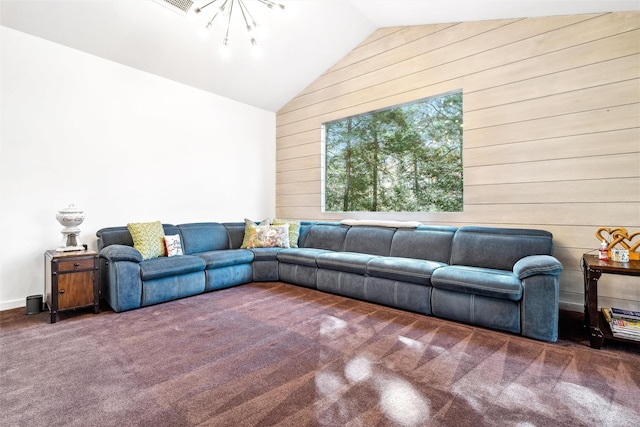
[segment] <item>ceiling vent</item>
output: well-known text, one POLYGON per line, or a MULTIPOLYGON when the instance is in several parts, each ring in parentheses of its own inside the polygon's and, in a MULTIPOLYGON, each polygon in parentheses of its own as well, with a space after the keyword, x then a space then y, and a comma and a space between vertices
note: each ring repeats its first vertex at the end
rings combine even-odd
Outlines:
POLYGON ((178 13, 182 15, 186 15, 189 11, 194 2, 191 0, 154 0, 155 2, 164 6, 173 11, 178 13))

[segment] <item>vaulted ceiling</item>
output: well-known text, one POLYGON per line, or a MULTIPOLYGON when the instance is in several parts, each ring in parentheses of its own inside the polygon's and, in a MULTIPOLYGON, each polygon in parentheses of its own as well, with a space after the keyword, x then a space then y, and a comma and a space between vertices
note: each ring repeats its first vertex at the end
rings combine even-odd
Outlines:
MULTIPOLYGON (((221 56, 219 50, 227 24, 217 17, 207 37, 202 37, 202 29, 224 0, 219 0, 196 16, 193 12, 183 15, 160 4, 160 0, 0 0, 0 24, 45 39, 259 108, 276 112, 314 80, 360 43, 377 28, 438 23, 617 11, 640 9, 640 0, 287 0, 277 1, 286 7, 284 12, 266 7, 257 0, 243 0, 250 12, 266 33, 258 38, 259 56, 254 55, 238 8, 232 15, 229 56, 221 56)), ((207 4, 210 0, 195 0, 193 8, 207 4)))

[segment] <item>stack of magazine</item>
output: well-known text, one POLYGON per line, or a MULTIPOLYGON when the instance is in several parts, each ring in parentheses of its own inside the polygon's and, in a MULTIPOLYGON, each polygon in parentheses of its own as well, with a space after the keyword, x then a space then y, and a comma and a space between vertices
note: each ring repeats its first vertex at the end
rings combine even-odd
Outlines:
POLYGON ((612 333, 614 337, 640 341, 640 312, 638 312, 610 307, 602 307, 601 310, 610 327, 612 333))

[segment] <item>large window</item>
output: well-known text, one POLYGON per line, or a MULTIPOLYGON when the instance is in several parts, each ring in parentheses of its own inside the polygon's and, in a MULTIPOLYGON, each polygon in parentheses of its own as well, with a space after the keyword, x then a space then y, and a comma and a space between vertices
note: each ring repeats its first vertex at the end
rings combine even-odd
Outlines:
POLYGON ((458 212, 463 210, 463 177, 462 154, 463 129, 462 92, 456 91, 416 102, 330 122, 324 124, 325 174, 324 195, 325 211, 408 212, 458 212))

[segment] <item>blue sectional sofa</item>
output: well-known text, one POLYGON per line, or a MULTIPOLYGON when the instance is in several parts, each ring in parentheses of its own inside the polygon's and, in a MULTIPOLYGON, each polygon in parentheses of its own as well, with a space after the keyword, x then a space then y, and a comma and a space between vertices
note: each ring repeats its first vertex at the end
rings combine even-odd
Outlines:
POLYGON ((97 232, 100 263, 102 297, 118 312, 254 281, 280 281, 425 314, 514 333, 540 340, 553 342, 557 341, 559 292, 558 277, 563 267, 552 255, 553 247, 552 234, 541 230, 471 227, 418 226, 414 228, 400 228, 381 226, 350 226, 339 223, 301 222, 298 248, 262 248, 240 249, 244 236, 245 222, 231 223, 197 223, 163 226, 166 235, 180 235, 184 255, 143 260, 126 226, 105 228, 97 232))

